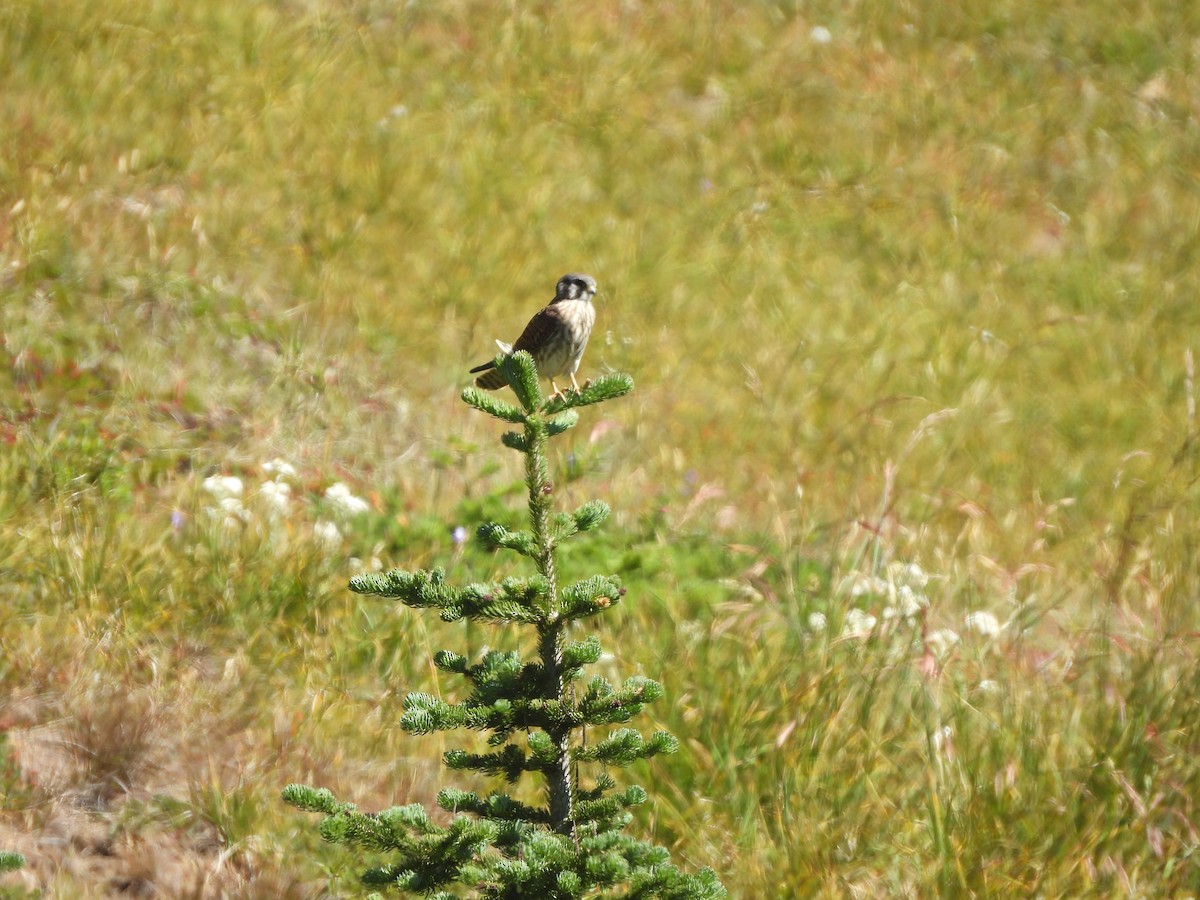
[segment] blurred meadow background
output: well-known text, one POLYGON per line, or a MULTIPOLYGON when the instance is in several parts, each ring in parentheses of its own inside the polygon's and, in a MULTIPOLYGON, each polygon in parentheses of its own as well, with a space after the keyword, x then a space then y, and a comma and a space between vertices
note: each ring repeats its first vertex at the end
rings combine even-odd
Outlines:
POLYGON ((0 848, 24 852, 28 868, 0 879, 0 896, 328 897, 354 893, 356 867, 278 796, 292 780, 325 786, 366 809, 423 801, 462 779, 439 768, 444 737, 409 738, 395 726, 407 690, 455 690, 432 671, 433 650, 480 651, 508 638, 349 594, 346 580, 360 569, 445 565, 458 580, 487 580, 512 570, 472 541, 479 521, 521 517, 519 458, 498 444, 503 427, 460 403, 467 370, 516 334, 568 270, 599 279, 598 323, 580 373, 630 372, 635 394, 586 414, 554 459, 563 504, 600 497, 616 510, 606 529, 564 549, 566 577, 616 572, 630 590, 622 606, 591 624, 613 657, 603 674, 658 678, 667 694, 639 724, 673 730, 682 751, 616 775, 651 792, 632 830, 668 847, 681 867, 714 866, 735 897, 1180 896, 1200 894, 1200 567, 1195 355, 1200 351, 1200 6, 1171 0, 1138 2, 606 2, 582 4, 325 0, 2 0, 0 37, 0 848))

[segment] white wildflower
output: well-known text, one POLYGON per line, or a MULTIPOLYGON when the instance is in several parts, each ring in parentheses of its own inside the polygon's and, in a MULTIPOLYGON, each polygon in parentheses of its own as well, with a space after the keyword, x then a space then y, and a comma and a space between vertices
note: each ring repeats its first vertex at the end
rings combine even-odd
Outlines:
POLYGON ((860 636, 868 634, 874 629, 877 623, 876 617, 861 609, 855 608, 850 610, 845 619, 843 634, 847 636, 860 636))
POLYGON ((998 694, 1001 690, 1000 685, 995 680, 989 679, 983 679, 978 683, 977 688, 979 691, 987 694, 998 694))
POLYGON ((313 527, 313 535, 318 544, 329 550, 336 550, 342 543, 342 535, 336 524, 327 520, 318 520, 313 527))
POLYGON ((824 26, 819 25, 813 27, 810 31, 810 39, 816 44, 824 45, 829 44, 832 40, 832 35, 829 29, 824 26))
POLYGON ((960 640, 959 634, 949 629, 940 629, 928 633, 925 638, 925 645, 936 655, 943 658, 960 640))
POLYGON ((354 495, 345 484, 338 482, 327 489, 324 495, 326 501, 330 503, 339 514, 348 517, 364 513, 371 508, 365 500, 354 495))
POLYGON ((980 610, 968 614, 965 618, 965 624, 967 628, 985 637, 994 637, 1001 631, 1002 626, 997 617, 991 612, 980 610))
POLYGON ((233 519, 243 521, 248 521, 250 517, 250 512, 244 506, 238 497, 230 496, 221 499, 219 505, 221 510, 225 513, 228 525, 228 520, 233 519))
POLYGON ((262 469, 265 474, 273 476, 276 481, 289 478, 295 478, 297 474, 296 469, 288 462, 280 458, 275 458, 263 464, 262 469))
POLYGON ((907 620, 918 617, 922 611, 929 606, 929 599, 923 594, 918 593, 906 583, 897 588, 897 599, 898 613, 907 620))
POLYGON ((888 606, 883 609, 882 614, 883 620, 887 622, 897 621, 902 623, 907 626, 912 626, 915 622, 922 608, 921 606, 902 602, 899 606, 888 606))
POLYGON ((807 622, 809 630, 814 633, 820 633, 824 632, 827 626, 827 620, 825 615, 820 612, 811 612, 808 617, 807 622))
POLYGON ((202 484, 203 489, 218 501, 230 497, 241 497, 244 489, 242 480, 234 476, 225 476, 216 475, 205 478, 202 484))
POLYGON ((859 597, 865 595, 886 595, 889 591, 889 586, 886 580, 877 576, 864 575, 860 573, 855 575, 855 580, 850 591, 851 597, 859 597))
POLYGON ((905 584, 913 588, 924 588, 929 582, 929 575, 915 563, 903 563, 898 562, 888 565, 888 573, 896 584, 905 584))
POLYGON ((272 515, 284 516, 289 512, 291 501, 291 486, 284 482, 272 481, 263 483, 260 489, 260 494, 263 503, 272 515))
POLYGON ((206 508, 206 512, 213 520, 220 519, 222 527, 229 531, 239 530, 250 518, 250 511, 246 509, 238 497, 226 496, 219 499, 218 506, 206 508))

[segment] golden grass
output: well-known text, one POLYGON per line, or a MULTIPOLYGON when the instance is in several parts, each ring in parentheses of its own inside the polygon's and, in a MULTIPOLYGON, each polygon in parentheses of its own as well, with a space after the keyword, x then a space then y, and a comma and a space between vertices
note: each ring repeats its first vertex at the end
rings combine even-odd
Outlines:
MULTIPOLYGON (((570 566, 621 573, 630 602, 597 626, 621 673, 661 678, 669 697, 651 714, 681 737, 682 753, 633 774, 653 789, 643 827, 688 866, 714 865, 736 896, 993 894, 1066 896, 1195 893, 1196 769, 1196 445, 1197 52, 1200 18, 1189 4, 862 3, 513 5, 315 0, 271 3, 20 0, 0 7, 0 327, 0 675, 3 679, 0 842, 30 860, 3 888, 99 897, 147 885, 183 895, 303 896, 354 870, 276 798, 287 781, 320 782, 370 808, 434 796, 442 741, 408 739, 393 727, 407 689, 440 690, 427 657, 465 634, 347 594, 350 558, 408 567, 447 563, 457 578, 487 579, 503 561, 451 541, 451 528, 501 513, 517 473, 490 424, 456 400, 467 370, 517 331, 565 270, 589 271, 600 280, 599 323, 583 371, 627 370, 639 388, 578 429, 564 503, 602 496, 618 513, 592 549, 572 549, 570 566), (929 573, 928 608, 904 627, 882 619, 898 583, 852 597, 851 583, 912 561, 929 573), (373 505, 334 548, 313 537, 317 521, 337 518, 322 493, 339 480, 373 505), (275 456, 296 465, 291 512, 272 523, 259 489, 275 456), (216 472, 242 477, 247 520, 223 524, 201 482, 216 472), (42 738, 76 747, 74 765, 42 780, 31 749, 42 738), (991 639, 963 627, 967 611, 989 610, 1007 627, 991 639), (880 619, 871 638, 839 636, 854 606, 880 619), (90 834, 99 827, 136 850, 102 854, 90 834), (937 655, 928 635, 948 627, 963 640, 937 655), (120 867, 140 854, 156 861, 140 874, 120 867)), ((505 636, 466 634, 472 651, 505 636)))

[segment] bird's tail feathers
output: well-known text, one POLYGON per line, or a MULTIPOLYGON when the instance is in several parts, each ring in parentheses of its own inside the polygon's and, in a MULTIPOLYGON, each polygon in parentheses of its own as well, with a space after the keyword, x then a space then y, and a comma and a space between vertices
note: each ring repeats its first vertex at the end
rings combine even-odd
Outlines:
MULTIPOLYGON (((505 354, 510 354, 514 351, 512 345, 498 339, 496 339, 496 344, 500 351, 505 354)), ((495 364, 493 360, 469 370, 471 374, 494 368, 495 364)))
POLYGON ((475 383, 478 387, 489 390, 494 390, 506 386, 507 382, 502 372, 493 368, 493 370, 477 378, 475 383))

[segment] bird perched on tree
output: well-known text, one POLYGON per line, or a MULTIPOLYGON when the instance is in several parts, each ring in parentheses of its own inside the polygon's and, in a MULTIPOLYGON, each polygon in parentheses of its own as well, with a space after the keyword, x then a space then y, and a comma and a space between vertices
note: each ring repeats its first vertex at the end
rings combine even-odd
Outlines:
MULTIPOLYGON (((540 376, 549 379, 555 395, 561 394, 554 381, 555 377, 568 375, 576 391, 580 389, 575 376, 595 322, 595 309, 591 301, 596 292, 596 282, 590 275, 569 273, 558 280, 555 296, 549 304, 533 316, 512 346, 496 341, 503 351, 510 354, 523 349, 531 354, 540 376)), ((490 390, 505 386, 506 382, 502 373, 495 369, 495 361, 490 361, 470 370, 472 374, 486 371, 476 381, 476 386, 490 390)))

